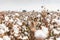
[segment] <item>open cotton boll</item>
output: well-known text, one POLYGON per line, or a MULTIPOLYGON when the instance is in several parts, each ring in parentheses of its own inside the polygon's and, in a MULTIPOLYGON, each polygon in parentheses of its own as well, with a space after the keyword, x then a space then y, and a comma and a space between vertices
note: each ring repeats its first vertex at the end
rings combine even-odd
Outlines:
POLYGON ((40 17, 42 15, 38 14, 37 17, 40 17))
POLYGON ((21 21, 17 21, 18 26, 19 25, 22 25, 22 22, 21 21))
POLYGON ((29 37, 25 36, 21 39, 25 40, 28 39, 28 38, 29 37))
POLYGON ((50 33, 48 32, 48 28, 47 28, 43 26, 42 29, 42 31, 46 34, 50 33))
POLYGON ((27 16, 23 19, 26 20, 27 20, 28 16, 27 16))
POLYGON ((53 21, 54 21, 58 24, 60 24, 60 20, 56 19, 53 19, 53 21))
POLYGON ((31 21, 28 21, 28 24, 31 25, 31 21))
POLYGON ((55 27, 52 25, 50 25, 50 29, 53 29, 55 27))
POLYGON ((12 17, 9 21, 12 22, 14 21, 12 17))
POLYGON ((35 35, 35 36, 37 39, 40 38, 46 39, 45 38, 48 36, 41 30, 36 30, 35 35))
POLYGON ((18 35, 19 34, 15 33, 14 36, 17 37, 18 35))
POLYGON ((2 31, 3 33, 9 31, 8 27, 7 28, 5 24, 0 24, 0 28, 2 29, 0 31, 2 31), (5 29, 3 30, 3 29, 5 29), (3 32, 3 31, 5 31, 3 32))
POLYGON ((9 19, 9 17, 7 16, 5 16, 5 21, 8 21, 9 19))
POLYGON ((19 16, 19 14, 17 13, 14 14, 17 16, 19 16))
POLYGON ((55 29, 51 30, 54 31, 54 34, 59 34, 60 32, 55 29))
POLYGON ((16 27, 19 25, 14 25, 13 28, 14 32, 17 33, 19 32, 19 29, 16 27))
POLYGON ((48 39, 49 40, 54 40, 54 37, 53 36, 48 39))
POLYGON ((3 40, 11 40, 9 36, 3 36, 3 40))
POLYGON ((21 20, 17 18, 16 21, 16 22, 18 25, 22 25, 22 21, 21 20))
POLYGON ((56 40, 60 40, 60 37, 59 37, 57 38, 56 39, 56 40))
POLYGON ((7 33, 9 31, 8 27, 6 27, 5 30, 7 33))
POLYGON ((53 13, 50 13, 51 16, 53 13))
POLYGON ((60 27, 59 27, 56 29, 60 31, 60 27))
POLYGON ((0 38, 0 40, 3 40, 3 38, 0 38))
POLYGON ((35 33, 35 37, 37 38, 41 38, 46 39, 44 38, 48 37, 48 32, 49 34, 48 28, 47 28, 43 26, 42 25, 42 29, 40 30, 36 30, 35 33))
POLYGON ((24 30, 26 30, 26 26, 22 26, 24 30))
POLYGON ((50 23, 50 19, 47 18, 48 23, 50 23))
POLYGON ((0 24, 0 28, 2 29, 5 29, 6 27, 6 25, 4 24, 0 24))
POLYGON ((4 34, 6 32, 4 30, 0 29, 0 34, 4 34))
POLYGON ((51 37, 49 40, 53 40, 51 37))
POLYGON ((8 30, 5 24, 0 24, 0 29, 1 27, 0 32, 0 34, 2 34, 6 32, 7 30, 8 32, 8 30))

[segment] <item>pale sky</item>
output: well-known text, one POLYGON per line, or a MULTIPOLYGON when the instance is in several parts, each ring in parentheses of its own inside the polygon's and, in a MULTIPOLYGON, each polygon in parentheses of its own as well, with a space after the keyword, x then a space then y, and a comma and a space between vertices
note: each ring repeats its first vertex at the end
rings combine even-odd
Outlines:
POLYGON ((51 10, 55 10, 60 9, 60 0, 0 0, 0 10, 17 10, 15 11, 20 10, 25 10, 23 9, 28 10, 38 10, 36 11, 40 10, 42 5, 44 5, 47 9, 51 10))

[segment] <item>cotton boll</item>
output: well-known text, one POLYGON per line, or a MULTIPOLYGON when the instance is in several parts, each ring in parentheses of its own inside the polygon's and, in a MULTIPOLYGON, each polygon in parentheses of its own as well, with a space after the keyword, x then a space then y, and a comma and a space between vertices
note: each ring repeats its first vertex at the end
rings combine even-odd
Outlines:
POLYGON ((41 38, 45 39, 47 35, 41 30, 36 30, 35 35, 36 38, 41 38))
POLYGON ((26 20, 27 20, 28 16, 27 16, 23 19, 26 20))
POLYGON ((14 21, 12 17, 9 21, 12 22, 14 21))
POLYGON ((14 14, 17 16, 19 16, 19 14, 17 13, 14 14))
POLYGON ((60 28, 59 27, 56 29, 60 31, 60 28))
POLYGON ((19 38, 22 39, 22 36, 20 34, 19 38))
POLYGON ((14 32, 17 33, 19 32, 19 29, 16 27, 19 25, 14 25, 13 28, 14 32))
POLYGON ((59 37, 57 38, 56 39, 56 40, 60 40, 60 37, 59 37))
POLYGON ((3 40, 11 40, 9 36, 3 36, 3 40))
POLYGON ((29 34, 27 32, 23 32, 27 35, 29 34))
POLYGON ((18 35, 19 34, 15 33, 14 36, 17 37, 18 35))
POLYGON ((21 20, 17 18, 16 21, 16 22, 18 25, 22 25, 22 21, 21 20))
POLYGON ((6 27, 5 30, 7 33, 9 31, 8 27, 6 27))
POLYGON ((21 21, 17 21, 18 26, 19 25, 22 25, 22 22, 21 21))
POLYGON ((53 29, 55 27, 52 25, 50 25, 50 29, 53 29))
POLYGON ((0 29, 0 34, 4 34, 6 32, 4 30, 0 29))
POLYGON ((56 19, 53 19, 53 21, 54 21, 58 24, 60 24, 60 20, 56 19))
POLYGON ((24 30, 26 30, 26 26, 22 26, 24 30))
POLYGON ((3 40, 3 38, 0 38, 0 40, 3 40))
POLYGON ((38 38, 42 36, 41 34, 43 34, 41 30, 36 30, 35 35, 36 38, 38 38))
POLYGON ((6 28, 6 25, 4 24, 0 24, 0 28, 2 29, 6 28))
POLYGON ((38 14, 37 17, 40 17, 42 15, 38 14))
POLYGON ((48 39, 49 40, 54 40, 54 37, 53 36, 48 39))
POLYGON ((9 17, 7 16, 5 16, 5 21, 8 21, 9 19, 9 17))
POLYGON ((31 23, 29 20, 28 22, 29 26, 31 23))
POLYGON ((0 34, 2 34, 6 32, 6 25, 4 24, 0 24, 0 29, 1 27, 0 31, 0 34))
POLYGON ((42 31, 46 34, 50 33, 48 32, 48 28, 44 27, 42 27, 42 31))
POLYGON ((50 19, 47 19, 48 23, 50 23, 50 19))
POLYGON ((58 32, 55 28, 54 30, 53 28, 54 34, 59 34, 59 30, 58 32))
POLYGON ((41 38, 46 39, 44 38, 48 37, 48 32, 49 34, 48 28, 47 28, 43 26, 42 25, 42 29, 40 30, 36 30, 35 33, 35 37, 37 38, 41 38))
POLYGON ((51 16, 53 13, 50 13, 51 16))
POLYGON ((25 36, 21 39, 25 40, 28 39, 28 38, 29 37, 25 36))
POLYGON ((53 40, 51 37, 49 40, 53 40))

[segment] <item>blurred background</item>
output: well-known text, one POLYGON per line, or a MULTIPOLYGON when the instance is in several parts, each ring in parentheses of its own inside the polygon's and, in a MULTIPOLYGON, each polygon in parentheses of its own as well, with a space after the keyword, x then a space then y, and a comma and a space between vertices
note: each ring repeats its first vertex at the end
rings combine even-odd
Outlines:
POLYGON ((42 10, 41 9, 42 4, 45 8, 46 6, 46 9, 57 11, 55 10, 60 9, 60 0, 0 0, 0 11, 7 10, 9 10, 20 11, 24 9, 28 11, 34 10, 38 11, 42 10))

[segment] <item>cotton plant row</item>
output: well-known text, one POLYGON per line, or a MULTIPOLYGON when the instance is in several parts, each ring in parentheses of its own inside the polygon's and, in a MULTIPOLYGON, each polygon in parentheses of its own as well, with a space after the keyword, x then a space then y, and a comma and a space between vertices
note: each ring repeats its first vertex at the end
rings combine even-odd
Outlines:
POLYGON ((60 40, 60 13, 58 12, 56 12, 52 11, 54 12, 49 12, 45 10, 44 10, 40 12, 31 11, 33 12, 7 12, 9 11, 5 12, 0 12, 0 40, 60 40))

